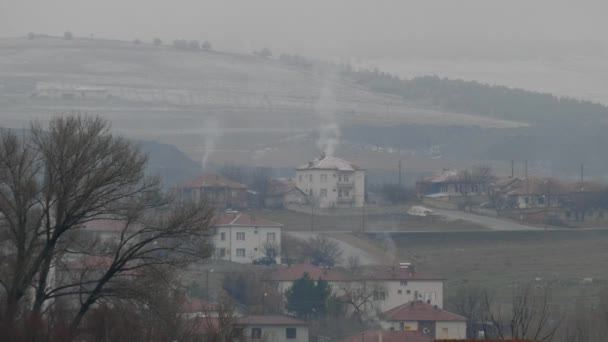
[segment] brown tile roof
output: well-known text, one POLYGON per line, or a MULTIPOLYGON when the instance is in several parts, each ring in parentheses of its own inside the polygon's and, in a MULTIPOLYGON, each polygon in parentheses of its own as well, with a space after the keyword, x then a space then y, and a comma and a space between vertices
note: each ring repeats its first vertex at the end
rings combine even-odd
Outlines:
POLYGON ((237 324, 240 325, 287 325, 291 326, 296 325, 307 325, 306 322, 295 318, 283 315, 252 315, 243 317, 237 319, 237 324))
POLYGON ((382 342, 433 342, 433 339, 427 336, 422 335, 420 332, 414 331, 396 331, 374 330, 368 330, 363 332, 349 337, 340 341, 341 342, 376 342, 380 341, 380 335, 382 335, 382 342))
POLYGON ((273 281, 294 281, 301 278, 307 272, 311 278, 316 280, 321 279, 328 281, 349 281, 353 279, 345 273, 335 269, 321 267, 309 264, 297 264, 280 268, 271 273, 267 279, 273 281))
POLYGON ((102 256, 83 256, 78 259, 68 261, 64 263, 65 268, 71 270, 86 270, 84 269, 93 270, 105 270, 111 265, 114 260, 112 257, 102 256))
POLYGON ((236 212, 234 213, 224 213, 217 215, 214 219, 214 226, 251 226, 278 227, 282 227, 283 225, 279 223, 264 219, 245 213, 236 212))
POLYGON ((416 301, 401 305, 385 312, 381 316, 388 321, 466 321, 465 317, 440 309, 434 306, 421 301, 416 301))
POLYGON ((217 305, 209 303, 201 299, 195 298, 186 298, 179 307, 178 310, 179 313, 192 313, 210 311, 217 311, 217 305))
POLYGON ((301 190, 296 187, 295 183, 285 179, 271 179, 269 189, 267 196, 281 196, 286 195, 293 191, 296 191, 305 194, 301 190))
MULTIPOLYGON (((126 221, 122 220, 104 219, 98 219, 100 220, 95 220, 87 222, 82 225, 82 229, 87 231, 98 232, 120 232, 125 229, 126 221)), ((140 225, 135 224, 128 229, 130 230, 136 227, 140 228, 140 225)))
POLYGON ((248 188, 244 185, 226 178, 220 175, 216 174, 206 174, 199 177, 189 181, 180 184, 175 187, 178 189, 196 188, 219 187, 223 188, 226 187, 233 189, 246 189, 248 188))
POLYGON ((405 280, 433 280, 442 281, 443 278, 431 276, 429 275, 417 272, 413 272, 408 268, 401 268, 397 266, 379 266, 360 277, 364 280, 398 280, 396 281, 405 280))

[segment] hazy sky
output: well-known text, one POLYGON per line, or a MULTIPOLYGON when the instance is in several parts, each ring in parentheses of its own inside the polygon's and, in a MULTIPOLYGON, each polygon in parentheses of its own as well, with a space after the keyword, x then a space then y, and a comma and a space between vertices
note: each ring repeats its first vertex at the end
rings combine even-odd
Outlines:
POLYGON ((277 51, 321 55, 347 55, 364 56, 373 52, 379 54, 391 54, 422 42, 430 46, 448 43, 466 45, 481 41, 499 42, 503 44, 544 41, 589 43, 605 48, 608 44, 608 22, 604 19, 608 10, 608 1, 602 0, 561 1, 557 0, 424 0, 417 1, 397 0, 97 0, 0 0, 0 36, 15 36, 33 32, 60 34, 69 29, 77 35, 131 39, 137 37, 148 40, 158 36, 168 41, 177 38, 209 40, 218 48, 249 51, 266 45, 277 51))

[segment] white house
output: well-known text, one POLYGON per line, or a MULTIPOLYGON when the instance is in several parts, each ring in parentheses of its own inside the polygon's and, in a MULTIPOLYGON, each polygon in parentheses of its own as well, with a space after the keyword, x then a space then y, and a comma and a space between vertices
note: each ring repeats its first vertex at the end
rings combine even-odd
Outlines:
POLYGON ((422 301, 415 301, 398 306, 381 314, 382 325, 389 330, 404 331, 417 331, 424 335, 437 339, 465 339, 467 326, 465 317, 443 310, 438 307, 422 301))
POLYGON ((327 268, 306 264, 299 264, 280 268, 271 273, 266 280, 272 283, 277 291, 284 293, 292 286, 294 281, 302 277, 306 272, 314 280, 322 279, 327 281, 331 286, 333 294, 338 297, 347 296, 369 297, 369 300, 362 309, 370 314, 380 313, 413 301, 423 301, 439 308, 443 308, 443 291, 444 279, 428 276, 415 272, 411 268, 386 266, 374 266, 370 272, 365 272, 361 275, 352 275, 337 268, 327 268), (366 295, 361 296, 361 292, 366 295))
POLYGON ((36 87, 35 95, 39 97, 43 97, 57 99, 106 99, 109 95, 107 88, 98 86, 78 85, 57 83, 37 82, 36 87))
POLYGON ((357 166, 351 163, 341 159, 323 154, 321 157, 305 165, 301 166, 296 169, 296 187, 306 193, 311 201, 321 208, 363 207, 365 198, 365 171, 357 166))
POLYGON ((280 252, 282 224, 259 218, 245 213, 234 212, 232 213, 224 213, 215 218, 214 226, 215 230, 214 240, 215 246, 215 258, 218 259, 241 263, 250 263, 254 260, 261 257, 266 256, 274 257, 278 264, 281 262, 280 252))
POLYGON ((377 292, 374 296, 374 305, 377 310, 381 311, 385 311, 409 302, 416 301, 422 301, 441 308, 443 307, 443 297, 444 279, 426 275, 416 272, 409 267, 390 266, 386 267, 377 267, 371 272, 362 276, 359 281, 364 282, 366 289, 373 289, 377 292))
POLYGON ((280 315, 251 315, 237 319, 237 325, 243 328, 243 336, 248 341, 286 342, 309 342, 309 329, 307 323, 298 319, 292 317, 280 315))

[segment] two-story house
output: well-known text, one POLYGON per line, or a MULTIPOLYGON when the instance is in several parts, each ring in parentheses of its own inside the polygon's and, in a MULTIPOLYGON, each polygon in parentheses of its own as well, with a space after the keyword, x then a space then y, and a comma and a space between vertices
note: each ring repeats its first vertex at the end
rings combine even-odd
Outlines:
POLYGON ((321 157, 297 168, 295 181, 297 188, 307 194, 310 202, 314 205, 321 208, 363 207, 365 199, 365 171, 356 165, 341 159, 323 154, 321 157))
POLYGON ((204 200, 218 210, 231 209, 240 209, 247 208, 248 204, 248 194, 246 186, 217 174, 206 174, 197 178, 178 185, 174 189, 177 199, 184 201, 190 201, 197 203, 204 200))
POLYGON ((243 327, 243 336, 246 341, 261 341, 284 342, 309 342, 309 331, 307 322, 289 316, 277 315, 251 315, 237 319, 237 326, 243 327))
POLYGON ((255 259, 267 256, 275 258, 276 262, 281 264, 281 256, 280 256, 282 224, 259 218, 249 214, 237 212, 219 214, 214 220, 215 236, 214 234, 215 254, 215 258, 218 259, 241 263, 250 263, 255 259))

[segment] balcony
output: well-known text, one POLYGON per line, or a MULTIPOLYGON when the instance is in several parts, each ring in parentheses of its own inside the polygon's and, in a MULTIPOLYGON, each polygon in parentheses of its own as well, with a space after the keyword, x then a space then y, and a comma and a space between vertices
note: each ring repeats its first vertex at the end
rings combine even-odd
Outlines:
POLYGON ((351 203, 355 201, 356 200, 352 197, 338 197, 337 200, 338 203, 351 203))
POLYGON ((352 181, 338 181, 337 184, 338 187, 345 188, 350 188, 354 187, 354 182, 352 181))

